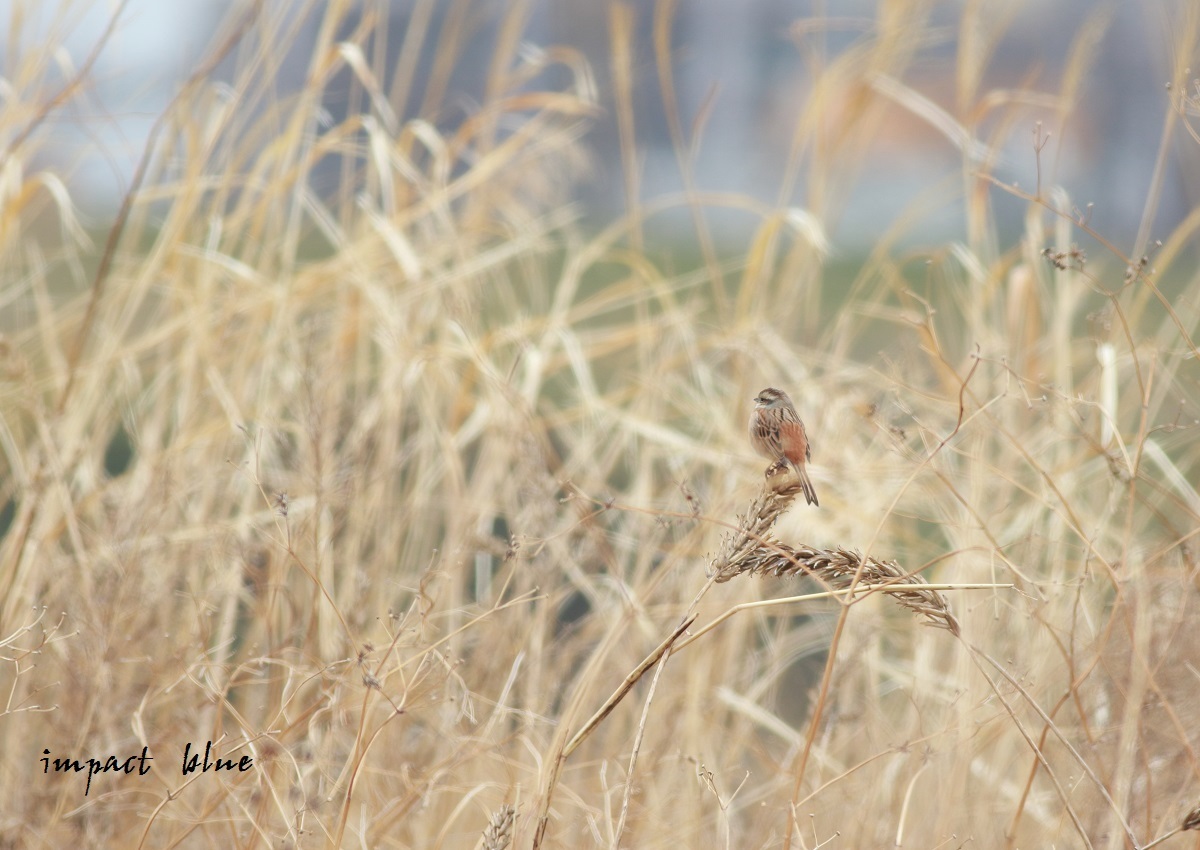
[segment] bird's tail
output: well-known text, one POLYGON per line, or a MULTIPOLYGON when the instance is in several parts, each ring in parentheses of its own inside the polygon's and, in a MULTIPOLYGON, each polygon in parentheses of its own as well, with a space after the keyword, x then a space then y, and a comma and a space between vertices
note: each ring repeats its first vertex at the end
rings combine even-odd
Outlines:
POLYGON ((815 490, 811 481, 803 464, 794 465, 800 482, 802 490, 808 504, 819 506, 819 504, 815 490))

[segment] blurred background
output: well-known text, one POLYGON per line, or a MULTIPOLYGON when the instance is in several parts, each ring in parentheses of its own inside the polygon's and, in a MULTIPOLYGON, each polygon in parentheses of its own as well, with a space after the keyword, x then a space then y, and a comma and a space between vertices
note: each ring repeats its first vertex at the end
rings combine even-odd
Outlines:
MULTIPOLYGON (((994 175, 1032 190, 1037 182, 1034 125, 1042 121, 1041 181, 1062 185, 1099 231, 1133 240, 1154 173, 1165 113, 1174 106, 1168 90, 1172 20, 1187 0, 1146 3, 1128 0, 1100 4, 1084 0, 1000 3, 931 2, 917 5, 928 19, 922 42, 896 46, 914 55, 902 84, 883 75, 874 92, 895 102, 882 118, 886 129, 869 139, 858 181, 826 187, 784 182, 797 118, 806 101, 826 95, 813 89, 820 73, 869 41, 880 9, 865 0, 829 3, 780 0, 685 0, 677 3, 670 38, 679 123, 692 148, 692 190, 745 194, 769 203, 809 206, 810 194, 845 189, 845 197, 824 198, 822 214, 837 256, 850 257, 865 252, 883 230, 919 200, 923 207, 901 242, 918 243, 961 237, 963 214, 959 173, 964 145, 988 146, 994 175), (965 115, 974 91, 963 91, 962 63, 977 70, 976 90, 992 90, 993 98, 965 115), (1086 51, 1089 63, 1081 79, 1065 80, 1073 49, 1086 51), (1054 95, 1066 86, 1075 101, 1063 107, 1054 95), (972 129, 970 141, 955 135, 953 120, 972 129), (970 7, 972 25, 964 27, 962 9, 970 7)), ((238 5, 218 0, 130 0, 124 3, 33 4, 2 0, 0 20, 16 21, 0 50, 64 39, 67 54, 56 57, 64 71, 84 63, 115 14, 120 21, 110 43, 99 53, 86 96, 54 116, 54 146, 43 150, 49 164, 71 175, 70 190, 84 210, 101 220, 115 210, 152 124, 194 66, 222 22, 238 5)), ((599 226, 625 210, 627 185, 614 106, 608 4, 581 0, 533 0, 520 4, 528 18, 523 38, 531 51, 555 44, 576 47, 591 64, 601 110, 587 136, 593 168, 574 190, 588 220, 599 226)), ((438 31, 450 16, 462 16, 466 37, 475 44, 454 67, 449 106, 434 116, 441 126, 454 126, 483 99, 492 42, 510 4, 437 2, 369 3, 371 15, 387 15, 370 49, 393 64, 416 16, 423 31, 438 31)), ((630 66, 641 202, 684 189, 652 47, 655 3, 633 2, 634 51, 630 66)), ((1195 156, 1164 159, 1155 231, 1168 233, 1193 206, 1198 186, 1195 156)), ((296 33, 275 81, 281 98, 301 87, 324 4, 295 4, 296 33)), ((755 225, 750 216, 709 211, 715 241, 726 248, 739 244, 755 225)), ((657 218, 649 231, 686 245, 695 234, 689 214, 680 208, 657 218)), ((349 72, 327 88, 325 105, 335 125, 346 115, 349 72)), ((1020 226, 1021 205, 1011 201, 995 210, 997 224, 1011 233, 1020 226)), ((417 75, 426 82, 435 60, 431 48, 423 53, 417 75)), ((852 105, 829 101, 822 109, 832 123, 852 105)), ((351 6, 341 38, 349 38, 363 15, 351 6)), ((403 121, 420 113, 416 96, 404 105, 403 121)), ((339 166, 328 161, 326 187, 332 190, 339 166)), ((227 61, 213 78, 230 79, 235 68, 227 61)))

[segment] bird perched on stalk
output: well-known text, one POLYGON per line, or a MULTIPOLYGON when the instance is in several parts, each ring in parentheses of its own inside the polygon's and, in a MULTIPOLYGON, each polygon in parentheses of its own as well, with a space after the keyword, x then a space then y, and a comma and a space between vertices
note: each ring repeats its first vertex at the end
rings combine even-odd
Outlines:
POLYGON ((768 475, 776 467, 790 465, 796 473, 808 504, 819 505, 815 491, 806 471, 806 462, 811 459, 811 444, 807 436, 804 424, 799 417, 789 396, 784 391, 771 387, 762 390, 755 398, 755 407, 749 418, 749 434, 751 442, 756 451, 774 462, 773 466, 768 469, 768 475))

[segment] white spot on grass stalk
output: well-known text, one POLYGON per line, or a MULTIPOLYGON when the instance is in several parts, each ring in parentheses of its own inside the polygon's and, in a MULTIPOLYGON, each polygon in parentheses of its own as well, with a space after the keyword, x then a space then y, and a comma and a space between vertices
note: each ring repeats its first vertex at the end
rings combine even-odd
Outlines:
POLYGON ((786 214, 786 220, 793 230, 807 240, 810 245, 823 257, 828 257, 831 251, 830 243, 821 222, 808 210, 797 207, 789 207, 786 214))
POLYGON ((1100 406, 1102 410, 1101 433, 1101 447, 1108 448, 1115 436, 1115 424, 1117 420, 1117 373, 1114 348, 1111 343, 1101 343, 1097 349, 1097 357, 1100 367, 1100 406))

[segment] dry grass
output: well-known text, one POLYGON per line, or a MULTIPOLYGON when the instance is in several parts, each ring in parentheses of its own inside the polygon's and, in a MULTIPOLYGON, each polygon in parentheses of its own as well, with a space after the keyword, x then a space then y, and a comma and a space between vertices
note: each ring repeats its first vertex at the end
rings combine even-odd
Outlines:
MULTIPOLYGON (((1085 22, 1060 90, 989 92, 980 83, 989 43, 963 50, 952 116, 901 82, 932 37, 922 3, 884 4, 868 38, 822 64, 799 110, 778 206, 699 192, 640 204, 598 234, 577 227, 569 190, 589 170, 585 131, 605 114, 618 120, 630 193, 639 190, 632 90, 651 84, 630 39, 653 51, 669 124, 685 171, 704 121, 675 108, 668 50, 672 3, 658 4, 653 33, 638 34, 626 7, 612 8, 611 91, 572 48, 523 48, 524 6, 513 4, 494 31, 483 99, 463 112, 450 84, 480 10, 455 1, 436 25, 424 2, 394 67, 371 49, 385 16, 349 22, 326 10, 299 90, 273 88, 299 12, 264 4, 240 13, 161 119, 117 222, 92 246, 57 175, 37 169, 57 111, 86 92, 89 68, 65 87, 54 81, 53 44, 9 55, 0 132, 0 504, 9 504, 0 545, 0 845, 36 847, 776 847, 1139 846, 1195 821, 1200 792, 1196 538, 1200 526, 1194 216, 1166 236, 1093 233, 1040 155, 1039 185, 1018 189, 991 178, 993 150, 1035 121, 1068 126, 1099 23, 1085 22), (932 199, 964 203, 963 240, 920 253, 895 247, 923 207, 898 218, 850 284, 827 280, 825 241, 870 149, 900 114, 938 123, 961 148, 932 199), (742 429, 753 392, 768 384, 789 388, 810 425, 822 508, 794 507, 788 485, 765 490, 742 429), (695 272, 668 275, 647 254, 644 224, 681 205, 694 214, 703 263, 695 272), (44 774, 42 758, 129 757, 149 746, 151 773, 96 776, 44 774), (719 205, 757 215, 758 231, 737 257, 719 256, 704 211, 719 205), (222 758, 254 757, 251 771, 181 774, 183 747, 212 740, 222 758), (322 99, 335 80, 353 107, 345 120, 322 121, 322 99), (1023 233, 1005 237, 994 221, 998 205, 1025 209, 1023 233), (220 62, 234 74, 226 89, 208 74, 220 62), (420 48, 436 60, 418 75, 420 48)), ((1195 10, 1174 21, 1171 137, 1196 156, 1184 67, 1199 54, 1195 10)), ((966 4, 962 38, 997 39, 1005 24, 966 4)))
MULTIPOLYGON (((801 575, 813 577, 826 586, 854 590, 863 582, 873 589, 883 589, 903 606, 924 617, 929 624, 959 634, 959 626, 944 598, 919 575, 906 572, 893 561, 880 561, 840 547, 831 550, 805 546, 793 547, 770 538, 770 528, 803 489, 795 478, 781 487, 768 485, 753 503, 737 532, 727 536, 712 569, 716 582, 722 583, 744 574, 778 577, 801 575)), ((768 471, 768 478, 789 474, 773 465, 768 471)))

